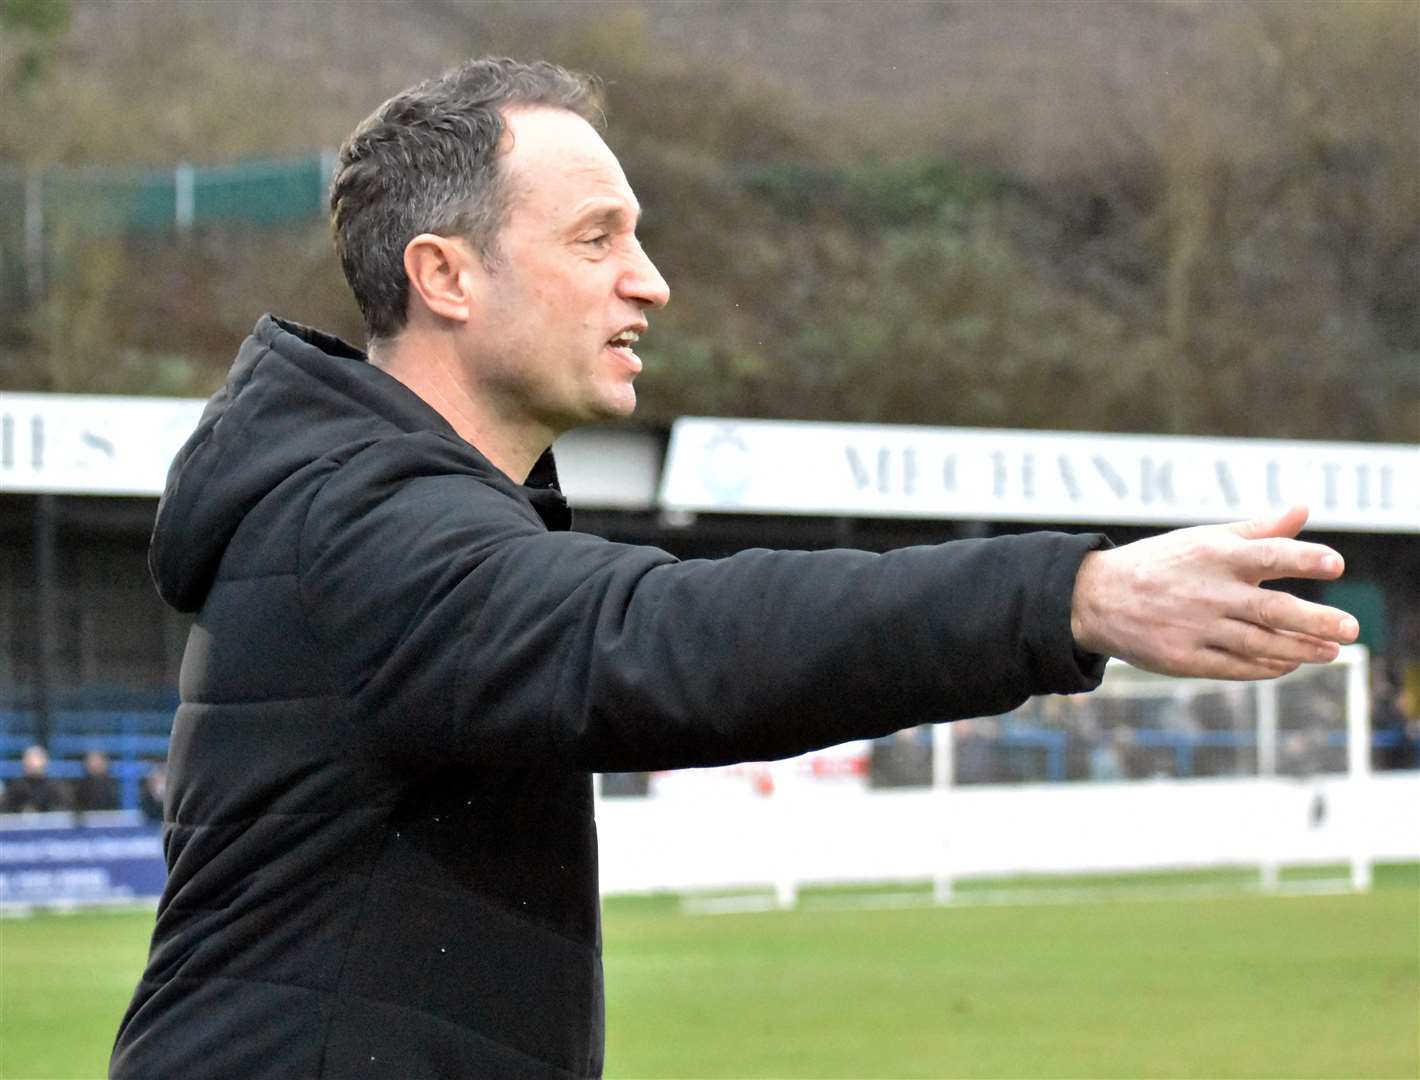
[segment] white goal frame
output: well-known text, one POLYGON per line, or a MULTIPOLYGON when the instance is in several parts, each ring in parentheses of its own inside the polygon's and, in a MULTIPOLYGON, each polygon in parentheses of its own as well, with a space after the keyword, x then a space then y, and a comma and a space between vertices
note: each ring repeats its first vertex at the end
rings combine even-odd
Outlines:
MULTIPOLYGON (((872 768, 868 744, 843 749, 854 770, 817 772, 798 759, 685 778, 646 797, 600 797, 596 805, 603 893, 733 893, 737 902, 793 907, 805 885, 909 886, 892 894, 913 903, 958 899, 973 902, 1036 902, 1082 891, 1065 885, 1065 878, 1203 871, 1206 879, 1138 886, 1141 891, 1341 891, 1369 889, 1373 862, 1420 858, 1420 774, 1410 769, 1371 775, 1369 659, 1363 647, 1351 646, 1334 662, 1269 682, 1224 684, 1191 690, 1201 704, 1219 697, 1233 702, 1229 713, 1189 712, 1204 730, 1241 734, 1230 775, 1212 775, 1213 769, 1158 771, 1147 778, 953 783, 954 737, 963 725, 942 723, 931 730, 933 785, 871 788, 863 768, 872 768), (1288 683, 1319 676, 1318 694, 1306 694, 1288 683), (983 888, 983 884, 1029 878, 1029 888, 983 888), (1214 870, 1231 871, 1227 880, 1211 881, 1214 870)), ((1101 729, 1123 722, 1150 731, 1168 711, 1154 686, 1153 704, 1120 721, 1107 709, 1094 712, 1101 729)), ((1116 663, 1093 698, 1130 692, 1116 663)), ((1079 759, 1071 757, 1067 775, 1079 773, 1079 759)), ((1053 721, 1027 721, 1048 732, 1053 721)))
MULTIPOLYGON (((1358 791, 1371 777, 1371 729, 1368 650, 1362 645, 1341 646, 1340 655, 1327 666, 1345 669, 1344 715, 1346 738, 1346 771, 1328 778, 1332 781, 1342 780, 1358 791)), ((1256 719, 1257 770, 1255 776, 1236 778, 1233 783, 1295 786, 1303 781, 1278 776, 1279 688, 1288 682, 1309 677, 1317 667, 1312 664, 1283 677, 1242 684, 1223 683, 1232 687, 1243 686, 1253 695, 1256 719)), ((954 789, 954 724, 944 723, 933 727, 933 788, 938 794, 949 821, 954 789)), ((1373 856, 1363 828, 1352 828, 1345 861, 1349 863, 1349 885, 1354 891, 1367 891, 1371 888, 1373 856)), ((1282 870, 1290 861, 1281 845, 1260 850, 1255 859, 1261 889, 1275 892, 1281 888, 1282 870)), ((940 902, 951 899, 956 876, 950 854, 952 846, 949 835, 942 845, 944 856, 940 869, 933 876, 933 893, 940 902)), ((1153 688, 1164 684, 1196 686, 1216 682, 1202 679, 1177 679, 1145 673, 1139 685, 1153 688)), ((1108 664, 1105 677, 1130 667, 1126 662, 1112 658, 1108 664)), ((1115 697, 1135 696, 1117 685, 1095 691, 1115 697)), ((1123 785, 1151 785, 1152 780, 1118 782, 1123 785)), ((1188 778, 1171 783, 1192 783, 1188 778)))

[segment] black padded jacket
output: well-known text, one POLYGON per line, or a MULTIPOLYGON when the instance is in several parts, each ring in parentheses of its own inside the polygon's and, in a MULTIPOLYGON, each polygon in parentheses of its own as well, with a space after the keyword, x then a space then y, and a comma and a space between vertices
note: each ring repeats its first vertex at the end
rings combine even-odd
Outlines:
POLYGON ((163 598, 196 617, 185 655, 170 751, 164 844, 169 871, 147 965, 117 1037, 110 1073, 123 1079, 581 1077, 601 1075, 604 1027, 592 774, 776 758, 917 723, 1008 711, 1034 692, 1077 692, 1097 685, 1102 663, 1075 651, 1069 628, 1069 600, 1079 562, 1101 537, 1036 534, 872 553, 747 551, 718 561, 691 561, 574 532, 547 454, 524 485, 504 476, 424 402, 340 340, 268 316, 261 320, 172 468, 153 534, 149 563, 163 598))

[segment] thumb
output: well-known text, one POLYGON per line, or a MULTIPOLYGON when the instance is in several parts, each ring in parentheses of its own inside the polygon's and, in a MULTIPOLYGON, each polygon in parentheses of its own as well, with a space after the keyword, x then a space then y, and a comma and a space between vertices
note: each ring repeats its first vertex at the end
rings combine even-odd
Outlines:
POLYGON ((1295 505, 1274 518, 1260 518, 1234 524, 1229 527, 1236 533, 1246 539, 1256 539, 1276 537, 1295 537, 1304 527, 1309 515, 1309 509, 1303 505, 1295 505))

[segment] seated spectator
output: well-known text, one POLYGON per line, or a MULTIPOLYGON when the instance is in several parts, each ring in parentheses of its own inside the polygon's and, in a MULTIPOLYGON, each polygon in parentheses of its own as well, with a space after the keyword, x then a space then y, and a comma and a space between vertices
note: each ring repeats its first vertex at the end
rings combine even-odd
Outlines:
POLYGON ((1407 768, 1420 768, 1420 690, 1410 682, 1406 682, 1401 687, 1398 698, 1400 711, 1405 718, 1404 736, 1409 754, 1407 768))
POLYGON ((1415 717, 1414 696, 1404 685, 1390 681, 1377 664, 1372 674, 1372 728, 1376 735, 1381 736, 1383 745, 1374 755, 1374 766, 1383 769, 1404 769, 1420 767, 1420 721, 1415 717))
POLYGON ((910 728, 873 742, 869 765, 869 786, 873 788, 915 786, 929 786, 932 781, 932 748, 930 728, 910 728))
POLYGON ((7 784, 0 805, 0 812, 13 813, 58 811, 68 809, 62 786, 47 775, 49 756, 43 746, 33 745, 25 750, 22 759, 23 775, 7 784))
POLYGON ((991 717, 959 720, 952 726, 953 748, 953 781, 958 784, 990 783, 998 780, 996 754, 997 721, 991 717))
POLYGON ((120 809, 121 804, 119 787, 115 778, 110 775, 110 764, 108 756, 98 750, 90 750, 84 758, 85 775, 74 783, 72 794, 73 809, 79 813, 120 809))
POLYGON ((1089 760, 1089 776, 1092 781, 1113 781, 1128 779, 1127 759, 1132 738, 1132 732, 1122 724, 1114 728, 1092 748, 1089 760))
POLYGON ((163 820, 166 782, 166 772, 164 764, 156 763, 144 777, 139 792, 139 808, 145 818, 151 822, 161 824, 163 820))

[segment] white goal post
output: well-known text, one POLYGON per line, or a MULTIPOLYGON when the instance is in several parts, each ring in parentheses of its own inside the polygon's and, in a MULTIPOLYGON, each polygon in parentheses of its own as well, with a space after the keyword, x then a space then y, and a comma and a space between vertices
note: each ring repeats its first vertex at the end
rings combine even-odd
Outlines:
POLYGON ((1226 869, 1248 873, 1261 889, 1367 889, 1373 861, 1420 858, 1420 773, 1410 770, 1370 775, 1368 658, 1364 647, 1350 646, 1332 664, 1307 666, 1281 679, 1255 683, 1163 678, 1112 662, 1101 687, 1088 695, 1038 697, 1009 714, 915 729, 875 743, 851 744, 790 761, 640 776, 638 794, 625 790, 626 778, 597 790, 602 879, 605 893, 728 891, 772 894, 780 905, 794 904, 802 885, 928 883, 939 900, 951 899, 958 883, 974 879, 1226 869), (1329 868, 1350 867, 1341 880, 1329 868))
MULTIPOLYGON (((1109 848, 1118 831, 1094 823, 1090 831, 1099 849, 1093 869, 1200 867, 1219 866, 1255 865, 1263 889, 1278 889, 1283 866, 1348 862, 1350 887, 1364 891, 1371 886, 1372 848, 1357 805, 1370 773, 1369 656, 1364 646, 1344 646, 1334 663, 1304 666, 1279 679, 1243 682, 1159 676, 1112 659, 1100 688, 1085 696, 1035 699, 1010 716, 990 719, 985 737, 1030 747, 1020 731, 1034 732, 1041 750, 1057 755, 1050 780, 1117 781, 1133 795, 1123 808, 1130 816, 1129 837, 1154 830, 1155 858, 1115 843, 1113 868, 1109 848), (1349 805, 1349 819, 1328 830, 1327 819, 1334 801, 1349 805), (1178 842, 1177 828, 1194 829, 1200 843, 1178 842)), ((941 865, 933 880, 938 898, 951 896, 953 878, 972 867, 955 864, 951 853, 961 847, 956 831, 970 827, 949 809, 971 785, 1031 781, 1029 777, 984 773, 979 762, 967 768, 962 749, 981 736, 971 721, 933 728, 933 787, 947 803, 941 865)))

